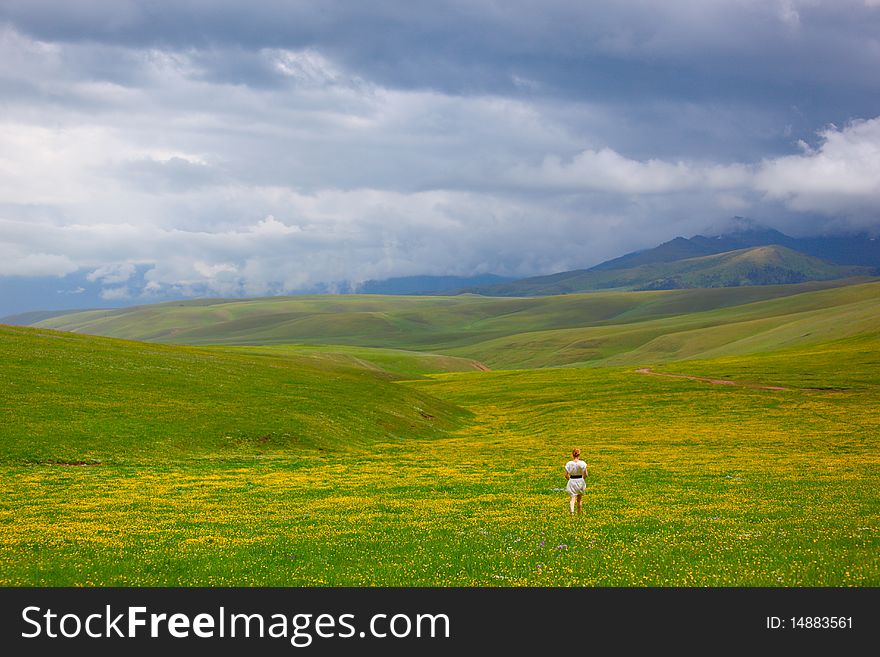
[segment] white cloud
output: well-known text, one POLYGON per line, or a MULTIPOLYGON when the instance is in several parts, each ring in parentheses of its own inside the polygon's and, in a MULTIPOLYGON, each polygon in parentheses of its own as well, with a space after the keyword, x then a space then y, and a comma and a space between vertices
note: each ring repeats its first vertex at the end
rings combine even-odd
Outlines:
POLYGON ((251 228, 250 232, 262 235, 270 235, 279 236, 288 235, 301 232, 301 227, 297 225, 288 225, 276 219, 271 214, 264 219, 259 221, 251 228))
POLYGON ((331 190, 310 194, 271 189, 251 192, 250 203, 261 206, 273 205, 284 221, 271 216, 238 227, 190 230, 152 225, 113 224, 75 225, 0 220, 0 235, 11 237, 25 250, 35 245, 69 257, 71 268, 91 269, 91 280, 127 282, 134 295, 170 292, 182 294, 258 294, 279 293, 326 283, 342 283, 397 275, 490 272, 524 275, 561 266, 576 266, 595 254, 612 254, 621 235, 612 226, 621 218, 598 214, 593 220, 575 208, 555 207, 551 222, 544 202, 465 192, 436 191, 405 194, 375 190, 331 190), (122 281, 136 264, 145 271, 142 284, 135 277, 122 281), (586 254, 583 247, 588 235, 592 249, 586 254), (524 240, 532 247, 526 251, 520 247, 524 240))
POLYGON ((762 196, 765 200, 782 202, 794 211, 816 213, 848 221, 853 228, 876 227, 880 204, 880 117, 867 120, 856 120, 841 128, 830 126, 818 132, 819 144, 814 148, 802 141, 798 142, 800 153, 749 163, 725 165, 691 161, 638 160, 625 157, 609 148, 583 151, 566 162, 555 156, 547 157, 540 166, 516 166, 507 177, 512 183, 528 188, 602 192, 624 195, 668 194, 714 190, 720 192, 715 198, 719 208, 738 210, 752 206, 755 201, 743 195, 762 196))
POLYGON ((0 276, 40 277, 53 276, 63 276, 78 270, 77 264, 66 255, 62 254, 39 252, 28 252, 13 245, 0 243, 0 276))
POLYGON ((801 23, 800 14, 797 8, 795 0, 779 0, 778 9, 780 20, 790 29, 796 29, 800 27, 801 23))
POLYGON ((131 298, 131 292, 125 287, 114 287, 112 288, 103 288, 100 294, 101 298, 107 301, 127 300, 131 298))
POLYGON ((625 157, 610 148, 597 150, 585 150, 575 156, 568 162, 564 162, 558 157, 549 155, 539 167, 518 166, 508 175, 511 182, 522 186, 610 192, 622 194, 656 194, 708 188, 723 189, 741 187, 749 178, 748 168, 740 165, 708 165, 683 161, 671 162, 655 159, 641 161, 625 157))
POLYGON ((86 280, 93 282, 99 282, 103 284, 114 284, 127 282, 135 274, 136 268, 132 263, 114 263, 106 265, 102 265, 86 275, 86 280))
POLYGON ((196 261, 191 265, 194 271, 201 276, 207 279, 213 279, 217 277, 221 274, 228 273, 234 274, 239 270, 235 265, 228 263, 223 263, 211 264, 201 261, 196 261))
POLYGON ((853 215, 863 218, 868 214, 875 220, 880 208, 880 116, 874 119, 855 121, 842 128, 830 126, 819 132, 820 142, 815 149, 807 147, 799 154, 763 161, 753 185, 770 198, 782 200, 795 210, 816 212, 832 215, 853 215))

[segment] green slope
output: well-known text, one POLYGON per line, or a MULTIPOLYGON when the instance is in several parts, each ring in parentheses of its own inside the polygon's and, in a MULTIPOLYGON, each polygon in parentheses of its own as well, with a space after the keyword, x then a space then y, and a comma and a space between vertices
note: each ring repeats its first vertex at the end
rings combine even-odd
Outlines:
POLYGON ((453 406, 390 382, 372 371, 313 356, 272 357, 131 342, 26 328, 0 327, 0 446, 0 459, 9 462, 67 462, 169 460, 194 457, 295 455, 320 450, 340 450, 381 442, 431 437, 456 426, 463 412, 453 406))
POLYGON ((379 376, 391 380, 421 379, 430 374, 453 372, 479 371, 487 369, 485 365, 473 359, 430 353, 426 353, 403 350, 337 345, 266 345, 247 347, 209 347, 227 353, 244 353, 255 356, 292 357, 299 360, 315 360, 323 366, 332 363, 340 366, 358 369, 367 369, 379 376))
POLYGON ((727 308, 624 323, 609 323, 589 327, 520 333, 451 350, 452 353, 477 359, 493 368, 525 368, 570 365, 637 365, 688 359, 763 352, 800 344, 806 345, 842 337, 873 333, 880 330, 880 283, 870 283, 758 302, 727 308))
POLYGON ((346 351, 340 347, 322 348, 337 353, 336 358, 359 360, 403 377, 477 367, 476 360, 494 369, 589 364, 618 365, 754 352, 866 332, 879 325, 880 282, 856 283, 848 280, 791 285, 663 291, 593 293, 533 298, 450 297, 446 298, 358 296, 260 299, 231 302, 165 304, 112 311, 97 311, 50 319, 40 323, 67 330, 100 333, 129 338, 211 344, 267 345, 336 343, 352 349, 364 347, 433 352, 466 359, 452 362, 426 353, 419 363, 412 352, 346 351))
POLYGON ((761 355, 666 365, 657 369, 791 386, 773 391, 643 375, 627 368, 577 368, 443 374, 403 384, 377 381, 410 396, 391 403, 365 371, 371 394, 336 369, 292 367, 292 358, 234 357, 220 350, 142 345, 38 331, 1 329, 3 388, 25 381, 2 408, 0 482, 0 586, 804 586, 871 587, 880 584, 880 541, 877 496, 880 472, 880 365, 877 338, 857 337, 761 355), (272 440, 215 441, 215 431, 252 424, 256 438, 274 421, 296 426, 305 411, 315 415, 334 450, 272 448, 272 440), (398 440, 400 434, 383 437, 368 420, 385 411, 387 422, 416 398, 424 410, 465 408, 470 416, 450 431, 411 431, 432 440, 398 440), (569 518, 560 467, 576 444, 590 464, 584 517, 569 518), (322 405, 322 383, 329 394, 352 397, 360 407, 350 414, 322 405), (59 453, 71 458, 117 455, 96 467, 58 467, 59 453), (306 387, 315 405, 293 404, 283 391, 293 378, 306 387), (368 433, 351 451, 334 448, 354 437, 339 431, 368 433), (82 432, 88 450, 70 450, 82 432), (154 382, 168 398, 157 405, 154 382), (207 400, 221 382, 228 391, 207 400))
POLYGON ((341 344, 422 351, 440 351, 523 332, 637 321, 729 307, 813 291, 841 287, 853 282, 840 280, 796 285, 643 292, 609 292, 537 298, 488 298, 476 296, 438 297, 397 297, 362 295, 268 298, 167 303, 114 310, 89 311, 40 321, 39 327, 139 340, 186 344, 225 344, 248 345, 301 343, 316 344, 341 344))
POLYGON ((825 280, 871 274, 871 268, 835 265, 781 246, 773 245, 747 248, 724 253, 685 258, 673 261, 651 262, 626 268, 582 270, 526 279, 509 283, 471 288, 469 292, 502 296, 525 296, 567 294, 593 290, 614 289, 647 290, 726 287, 749 285, 771 285, 799 283, 812 280, 825 280))
POLYGON ((83 312, 83 310, 59 310, 57 311, 32 311, 4 317, 0 319, 0 324, 5 324, 17 326, 27 326, 32 325, 44 320, 68 314, 83 312))
POLYGON ((869 425, 874 438, 880 428, 880 415, 873 410, 880 395, 880 332, 875 322, 875 330, 859 335, 745 355, 736 355, 664 364, 658 371, 736 380, 745 383, 765 384, 818 391, 863 393, 873 401, 849 417, 841 416, 841 420, 850 424, 854 432, 864 430, 869 425))

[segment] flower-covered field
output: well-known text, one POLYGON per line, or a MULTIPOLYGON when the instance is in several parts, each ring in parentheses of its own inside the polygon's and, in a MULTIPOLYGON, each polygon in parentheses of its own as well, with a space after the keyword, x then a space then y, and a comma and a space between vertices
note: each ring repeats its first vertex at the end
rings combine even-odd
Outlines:
MULTIPOLYGON (((399 398, 386 391, 371 401, 370 422, 388 422, 383 404, 420 405, 418 417, 439 424, 433 414, 449 414, 432 432, 406 422, 360 442, 343 439, 335 448, 313 439, 299 448, 292 439, 277 449, 262 448, 259 441, 204 442, 190 453, 175 443, 174 458, 158 458, 155 451, 112 452, 103 437, 82 464, 25 458, 20 444, 0 467, 0 585, 315 585, 640 586, 645 585, 880 586, 880 449, 880 395, 875 346, 854 342, 831 354, 817 350, 761 359, 694 363, 699 374, 732 374, 769 384, 784 367, 784 391, 643 375, 630 368, 473 372, 436 375, 415 382, 380 382, 401 392, 399 398), (570 518, 562 466, 577 445, 590 466, 583 516, 570 518), (818 366, 834 371, 834 389, 798 389, 806 376, 815 379, 818 366), (847 387, 845 369, 859 373, 847 387)), ((181 426, 214 426, 201 420, 197 382, 191 399, 185 385, 178 390, 181 426)), ((12 444, 11 432, 29 430, 40 415, 17 414, 7 396, 4 444, 12 444)), ((251 410, 260 400, 251 398, 258 371, 237 372, 241 387, 226 392, 251 410)), ((151 424, 150 413, 135 417, 136 409, 116 413, 147 426, 172 427, 171 409, 151 424)), ((331 394, 319 410, 330 423, 336 417, 331 394)), ((363 380, 349 381, 342 375, 351 401, 363 380)), ((260 390, 264 399, 272 388, 290 394, 280 380, 260 390)), ((272 376, 289 376, 280 361, 265 361, 277 370, 272 376)), ((268 407, 247 417, 256 427, 268 407)), ((357 432, 357 415, 344 416, 357 432)), ((211 399, 216 409, 230 400, 211 399)), ((687 362, 669 370, 687 371, 687 362)))

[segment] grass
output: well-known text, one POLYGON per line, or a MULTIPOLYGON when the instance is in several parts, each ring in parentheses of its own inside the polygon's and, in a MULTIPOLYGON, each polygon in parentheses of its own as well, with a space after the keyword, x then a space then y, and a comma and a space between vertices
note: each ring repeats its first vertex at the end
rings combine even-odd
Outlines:
MULTIPOLYGON (((880 379, 876 335, 867 329, 846 339, 788 346, 787 350, 679 363, 648 361, 660 370, 748 379, 793 388, 771 391, 641 375, 630 366, 429 374, 408 355, 363 352, 342 364, 338 352, 205 349, 144 344, 35 330, 1 328, 0 349, 4 393, 0 407, 0 585, 499 585, 878 586, 880 577, 877 433, 880 426, 880 379), (579 445, 591 467, 584 517, 568 517, 562 466, 572 445, 579 445), (379 358, 391 358, 391 371, 376 369, 379 358), (422 377, 408 382, 388 380, 402 375, 422 377), (834 390, 809 390, 824 380, 834 390)), ((842 290, 837 299, 862 293, 842 290)))
MULTIPOLYGON (((798 346, 765 353, 663 364, 659 369, 665 372, 685 372, 696 375, 708 375, 732 379, 748 383, 770 384, 836 392, 856 392, 868 394, 876 391, 880 369, 880 328, 874 331, 809 346, 798 346)), ((853 421, 861 414, 855 414, 853 421)))
POLYGON ((656 300, 647 308, 638 308, 610 322, 590 326, 519 333, 454 349, 448 352, 478 359, 495 368, 525 368, 568 365, 595 366, 633 365, 727 355, 740 355, 771 351, 800 344, 807 346, 847 335, 857 335, 876 328, 880 309, 880 285, 872 283, 747 303, 735 306, 669 315, 664 312, 669 309, 666 303, 659 313, 656 300))
POLYGON ((236 353, 277 358, 291 357, 301 362, 315 361, 325 367, 330 363, 343 367, 370 370, 374 373, 389 379, 401 380, 422 378, 427 374, 450 372, 482 370, 486 367, 476 360, 438 354, 392 349, 355 347, 342 345, 267 345, 252 347, 219 347, 213 348, 225 353, 236 353))
POLYGON ((133 339, 187 344, 271 346, 308 345, 327 351, 330 342, 339 358, 360 358, 369 353, 375 366, 394 369, 388 359, 405 358, 401 372, 417 374, 471 368, 474 360, 494 369, 527 368, 572 365, 600 366, 637 364, 645 361, 687 359, 768 351, 798 343, 808 344, 855 334, 875 326, 880 302, 880 282, 847 285, 840 281, 797 285, 642 292, 595 293, 528 299, 465 297, 390 297, 363 295, 175 303, 129 309, 72 314, 43 321, 40 326, 133 339), (419 364, 403 351, 445 354, 428 356, 419 364), (342 351, 345 347, 396 350, 391 353, 342 351), (450 355, 466 360, 452 363, 450 355))
MULTIPOLYGON (((642 292, 602 292, 539 298, 433 297, 395 297, 376 295, 354 295, 175 302, 123 309, 91 311, 64 315, 39 322, 39 327, 121 338, 164 343, 210 345, 330 344, 434 352, 471 357, 469 351, 484 353, 478 344, 528 333, 601 327, 615 333, 649 321, 657 321, 655 337, 680 322, 705 326, 739 320, 742 313, 768 317, 799 310, 813 310, 880 297, 880 282, 857 285, 841 280, 790 285, 642 292)), ((489 359, 497 354, 489 350, 489 359)))
POLYGON ((149 463, 194 458, 261 457, 300 451, 351 448, 363 449, 378 441, 426 438, 454 427, 463 420, 462 410, 418 391, 395 385, 373 371, 339 364, 336 360, 290 355, 276 357, 131 342, 26 328, 0 327, 0 446, 0 463, 149 463))

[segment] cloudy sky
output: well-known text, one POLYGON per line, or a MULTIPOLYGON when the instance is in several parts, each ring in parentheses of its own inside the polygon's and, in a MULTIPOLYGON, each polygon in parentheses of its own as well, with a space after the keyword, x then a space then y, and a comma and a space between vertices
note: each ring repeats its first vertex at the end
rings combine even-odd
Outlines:
POLYGON ((677 236, 719 230, 736 214, 796 235, 880 229, 880 0, 556 0, 344 1, 248 0, 0 0, 0 314, 29 310, 144 302, 184 296, 274 294, 314 289, 343 290, 364 280, 420 274, 476 274, 529 275, 582 267, 677 236))

